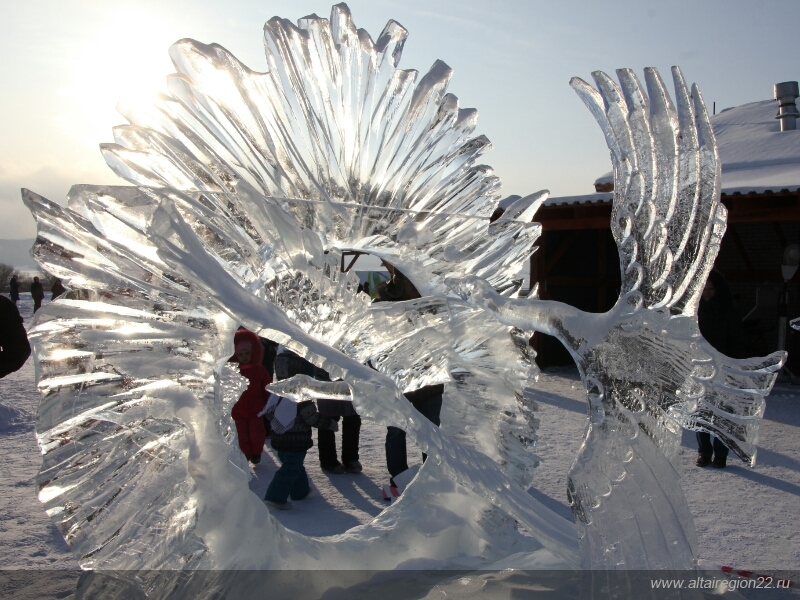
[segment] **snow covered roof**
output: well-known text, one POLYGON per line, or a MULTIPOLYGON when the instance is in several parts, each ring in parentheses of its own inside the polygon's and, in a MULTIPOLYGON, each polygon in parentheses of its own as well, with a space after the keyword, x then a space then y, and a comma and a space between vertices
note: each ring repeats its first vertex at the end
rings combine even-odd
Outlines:
POLYGON ((609 171, 609 172, 597 178, 594 183, 596 185, 600 184, 613 183, 613 171, 609 171))
POLYGON ((725 110, 710 119, 716 136, 722 162, 722 192, 728 194, 739 192, 744 193, 800 189, 800 130, 781 132, 779 121, 775 118, 778 106, 774 99, 746 104, 725 110))
MULTIPOLYGON (((800 190, 800 130, 780 132, 780 123, 775 118, 778 108, 776 100, 765 100, 727 109, 710 118, 717 139, 722 165, 722 194, 743 194, 800 190)), ((544 205, 582 204, 611 201, 612 193, 594 193, 582 195, 549 198, 544 205)), ((595 184, 613 183, 613 173, 609 172, 596 179, 595 184)))

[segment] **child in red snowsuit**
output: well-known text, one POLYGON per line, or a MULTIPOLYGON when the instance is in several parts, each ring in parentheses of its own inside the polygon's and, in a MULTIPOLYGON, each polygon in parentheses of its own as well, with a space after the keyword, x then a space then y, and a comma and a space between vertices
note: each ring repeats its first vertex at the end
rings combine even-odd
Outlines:
POLYGON ((263 347, 256 333, 241 328, 234 334, 235 354, 231 360, 239 363, 240 374, 249 380, 248 387, 234 405, 231 414, 237 428, 239 447, 251 463, 256 464, 260 462, 266 435, 263 419, 259 414, 265 407, 270 395, 266 388, 272 381, 270 374, 262 364, 263 347))

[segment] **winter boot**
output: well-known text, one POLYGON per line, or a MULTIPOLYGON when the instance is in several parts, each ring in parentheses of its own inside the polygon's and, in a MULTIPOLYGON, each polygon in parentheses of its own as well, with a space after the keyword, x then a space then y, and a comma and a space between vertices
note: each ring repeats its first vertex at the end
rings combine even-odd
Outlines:
POLYGON ((359 460, 354 460, 344 463, 344 467, 348 473, 358 474, 362 472, 363 468, 359 460))
POLYGON ((287 510, 291 509, 291 504, 288 502, 281 503, 273 502, 268 500, 264 500, 264 504, 269 508, 277 510, 287 510))
POLYGON ((399 498, 403 492, 414 479, 419 470, 419 466, 414 466, 402 472, 390 479, 389 485, 384 485, 382 489, 382 496, 384 501, 393 502, 399 498))
POLYGON ((327 465, 321 464, 321 469, 325 472, 333 474, 342 474, 346 473, 346 469, 342 464, 337 461, 337 462, 331 465, 327 465))
POLYGON ((711 458, 711 457, 706 456, 702 455, 698 455, 697 459, 696 460, 696 466, 701 467, 705 467, 712 463, 711 458))

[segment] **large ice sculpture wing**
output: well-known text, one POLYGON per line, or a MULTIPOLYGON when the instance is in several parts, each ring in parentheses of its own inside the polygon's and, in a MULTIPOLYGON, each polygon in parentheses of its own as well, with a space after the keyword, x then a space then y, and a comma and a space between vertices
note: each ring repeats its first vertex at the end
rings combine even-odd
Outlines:
MULTIPOLYGON (((597 90, 576 77, 571 84, 599 122, 610 150, 614 172, 614 198, 610 228, 619 248, 622 285, 620 301, 633 311, 640 308, 665 311, 674 316, 694 317, 706 279, 716 258, 727 221, 727 212, 720 200, 719 188, 721 165, 714 136, 699 89, 693 85, 690 95, 679 68, 672 68, 676 102, 674 106, 656 69, 645 69, 646 94, 632 70, 618 69, 619 86, 602 72, 593 73, 597 90)), ((770 390, 783 357, 779 352, 763 359, 742 361, 723 356, 694 333, 683 336, 690 363, 685 368, 674 365, 671 386, 677 395, 670 401, 659 400, 659 409, 668 411, 684 426, 717 434, 744 462, 753 463, 758 424, 763 413, 764 397, 770 390)), ((676 332, 682 328, 673 323, 670 328, 676 332)))
MULTIPOLYGON (((269 72, 253 73, 222 48, 185 39, 170 49, 178 73, 169 78, 170 95, 147 107, 122 107, 122 111, 132 124, 115 128, 116 143, 101 146, 111 168, 134 184, 179 189, 239 221, 235 233, 252 232, 247 244, 238 244, 252 255, 265 240, 273 246, 272 273, 260 273, 260 283, 276 287, 271 299, 285 299, 286 273, 302 274, 323 293, 319 272, 338 268, 323 252, 354 250, 383 257, 402 270, 424 295, 447 292, 446 280, 472 274, 487 278, 496 288, 512 293, 520 287, 515 275, 531 252, 541 228, 530 219, 546 195, 542 193, 518 200, 495 222, 488 221, 496 206, 498 182, 487 166, 474 163, 490 145, 484 137, 470 138, 478 117, 475 109, 459 109, 456 97, 445 92, 452 70, 438 60, 421 80, 415 72, 396 68, 407 32, 392 21, 374 44, 364 30, 356 30, 346 6, 334 6, 330 21, 309 16, 296 26, 283 19, 271 19, 264 28, 269 72)), ((483 398, 474 405, 495 406, 500 419, 465 415, 455 429, 496 428, 508 414, 533 422, 518 405, 525 382, 518 377, 500 376, 490 395, 502 389, 506 399, 499 404, 483 398), (511 390, 505 383, 516 379, 511 390)), ((315 308, 310 312, 296 301, 286 309, 314 320, 317 337, 331 343, 348 327, 346 316, 333 321, 315 308)), ((520 457, 502 457, 485 442, 496 437, 500 446, 514 446, 513 437, 529 443, 534 437, 530 427, 512 427, 518 433, 463 436, 507 465, 520 465, 520 457)), ((349 293, 328 299, 354 310, 362 304, 349 293)), ((335 314, 348 315, 348 311, 332 306, 335 314)), ((404 355, 392 344, 391 354, 404 355)), ((252 281, 247 286, 257 290, 259 282, 252 281)), ((487 317, 475 314, 473 322, 487 317)), ((467 386, 462 378, 455 387, 467 386)))
POLYGON ((725 229, 727 211, 719 201, 720 163, 712 130, 698 89, 694 85, 690 96, 679 68, 673 69, 677 108, 673 104, 657 71, 651 68, 645 69, 646 95, 634 73, 628 69, 618 69, 620 87, 603 72, 593 72, 597 90, 575 77, 570 83, 596 118, 604 133, 611 155, 614 173, 614 195, 611 229, 619 248, 622 277, 621 295, 628 295, 631 304, 641 302, 645 308, 669 307, 672 314, 695 314, 701 292, 725 229))
MULTIPOLYGON (((22 197, 36 216, 39 236, 32 252, 39 263, 83 292, 84 300, 63 299, 40 312, 31 334, 34 346, 39 389, 43 392, 37 426, 44 464, 37 478, 40 499, 84 567, 128 568, 132 563, 147 568, 201 568, 209 565, 206 544, 195 534, 195 500, 186 462, 194 442, 194 432, 175 416, 182 409, 190 410, 197 396, 214 404, 214 358, 235 330, 233 322, 189 293, 186 283, 162 277, 163 269, 154 246, 123 223, 109 216, 105 223, 83 217, 97 215, 77 196, 70 198, 70 212, 25 190, 22 197)), ((119 189, 119 205, 139 194, 134 188, 119 189)), ((135 209, 127 213, 135 219, 135 209)))
MULTIPOLYGON (((275 18, 264 28, 270 71, 252 73, 221 48, 183 40, 171 49, 178 73, 169 80, 170 95, 147 107, 122 108, 132 124, 115 129, 117 143, 102 147, 109 165, 138 187, 75 186, 65 210, 27 191, 23 194, 40 227, 35 252, 42 265, 94 300, 99 293, 106 301, 71 304, 67 315, 47 308, 39 319, 40 356, 55 366, 37 377, 43 388, 54 380, 53 418, 39 431, 44 440, 65 431, 65 448, 42 481, 42 493, 63 527, 82 532, 86 566, 141 567, 135 531, 142 519, 127 522, 130 498, 165 518, 152 526, 167 539, 152 561, 164 569, 225 564, 238 567, 318 566, 345 550, 333 543, 320 545, 282 529, 229 472, 227 448, 213 442, 220 436, 219 360, 229 356, 233 327, 241 323, 286 344, 346 382, 362 415, 402 427, 434 459, 430 467, 512 514, 568 564, 575 564, 572 529, 523 492, 537 458, 527 448, 534 438, 535 420, 520 391, 533 372, 522 344, 518 353, 508 341, 526 337, 455 298, 443 298, 448 279, 481 274, 509 296, 520 286, 514 279, 541 229, 529 220, 545 194, 521 199, 492 224, 498 182, 486 167, 474 163, 488 144, 484 138, 469 139, 477 113, 458 109, 455 97, 444 93, 450 70, 440 62, 417 83, 415 72, 396 69, 406 31, 391 22, 376 44, 354 26, 345 5, 334 7, 330 21, 309 16, 297 26, 275 18), (354 275, 340 272, 341 250, 360 250, 382 256, 403 270, 428 297, 390 307, 370 307, 354 275), (127 444, 131 431, 167 431, 155 444, 177 444, 170 475, 188 494, 161 494, 150 488, 149 472, 127 468, 126 456, 115 451, 115 441, 127 444), (418 417, 400 395, 402 389, 449 379, 446 434, 418 417), (245 552, 246 542, 211 518, 209 506, 242 513, 248 536, 269 538, 255 554, 245 552), (136 356, 127 337, 143 341, 146 352, 176 353, 192 373, 181 372, 173 358, 136 356), (77 446, 72 437, 87 428, 107 428, 109 420, 123 427, 110 441, 98 433, 77 446), (169 344, 165 337, 183 323, 208 334, 169 344), (126 410, 127 393, 138 408, 162 404, 155 416, 126 410), (187 531, 174 532, 166 525, 175 514, 186 517, 187 531), (114 456, 103 462, 86 462, 99 445, 114 456), (98 378, 108 384, 92 396, 83 391, 98 378), (58 379, 77 359, 82 357, 72 380, 58 379), (144 427, 118 416, 119 411, 145 420, 144 427), (85 489, 98 487, 97 499, 84 503, 85 489), (109 326, 114 333, 98 337, 94 329, 109 326), (361 364, 368 358, 379 367, 377 372, 361 364), (61 486, 64 468, 72 478, 61 486), (183 544, 169 544, 176 533, 183 544), (67 354, 55 352, 62 341, 67 354)), ((410 544, 406 555, 389 543, 369 557, 374 568, 388 568, 427 551, 427 544, 410 544)), ((350 536, 351 565, 365 565, 354 548, 391 533, 391 513, 367 533, 350 536)))
MULTIPOLYGON (((169 50, 177 72, 168 79, 170 95, 146 107, 121 105, 121 111, 131 124, 115 128, 116 143, 101 145, 107 162, 122 178, 139 185, 229 193, 238 209, 247 216, 264 240, 283 233, 264 208, 277 204, 290 213, 302 229, 315 232, 323 249, 358 250, 386 258, 410 277, 423 295, 447 291, 442 279, 470 274, 487 278, 497 289, 515 291, 514 276, 531 251, 540 227, 530 222, 541 195, 524 199, 515 211, 517 218, 488 223, 498 198, 499 181, 487 166, 475 163, 491 145, 484 136, 470 138, 478 119, 476 110, 459 108, 457 97, 445 92, 453 70, 438 60, 421 79, 416 71, 396 68, 408 32, 391 21, 375 43, 364 30, 356 30, 346 5, 333 6, 330 21, 313 16, 300 20, 298 27, 283 19, 274 18, 264 26, 269 72, 251 72, 222 47, 183 39, 169 50)), ((287 250, 300 254, 301 249, 290 244, 287 250)))
MULTIPOLYGON (((116 143, 101 145, 107 162, 120 175, 134 184, 179 189, 239 221, 237 232, 251 232, 249 243, 237 245, 253 254, 264 241, 273 246, 271 272, 260 273, 260 280, 246 283, 251 290, 267 283, 273 288, 269 298, 304 322, 304 328, 334 346, 349 327, 348 316, 365 310, 353 293, 328 292, 320 273, 339 269, 333 255, 350 249, 386 258, 412 280, 423 295, 446 293, 446 279, 457 280, 469 274, 485 277, 496 288, 511 294, 520 287, 515 275, 532 251, 541 227, 530 219, 547 194, 534 194, 511 205, 499 219, 489 223, 496 206, 498 181, 489 167, 475 163, 490 145, 484 137, 470 138, 478 117, 475 109, 460 109, 456 97, 445 92, 452 70, 438 60, 424 77, 396 68, 407 33, 398 23, 390 22, 374 44, 365 31, 356 29, 345 5, 334 6, 330 21, 312 16, 301 20, 298 27, 283 19, 271 19, 264 28, 269 72, 253 73, 221 47, 183 39, 169 51, 178 72, 169 79, 170 95, 149 106, 121 108, 131 124, 115 128, 116 143), (287 303, 300 275, 316 287, 316 293, 330 296, 324 313, 313 302, 304 307, 296 297, 287 303)), ((450 420, 454 433, 472 430, 462 438, 518 473, 515 477, 524 486, 530 479, 531 465, 522 468, 523 446, 535 439, 530 411, 524 409, 521 391, 529 375, 527 367, 517 375, 497 374, 495 386, 484 386, 474 377, 456 378, 450 395, 473 402, 475 411, 450 420), (486 419, 485 406, 496 407, 496 417, 486 419), (465 388, 489 390, 490 400, 465 388), (490 435, 476 434, 476 428, 494 430, 490 435)), ((385 346, 400 370, 417 360, 392 342, 407 334, 397 323, 383 323, 385 346)), ((477 371, 487 373, 483 353, 461 352, 462 360, 483 360, 477 371)), ((487 319, 483 330, 489 336, 492 319, 478 313, 469 317, 472 323, 487 319)), ((459 348, 455 332, 461 325, 449 321, 452 331, 441 331, 459 348)), ((420 339, 433 334, 433 327, 415 334, 420 339)), ((467 368, 441 358, 456 371, 467 368)), ((475 338, 470 342, 481 346, 487 338, 475 338)))

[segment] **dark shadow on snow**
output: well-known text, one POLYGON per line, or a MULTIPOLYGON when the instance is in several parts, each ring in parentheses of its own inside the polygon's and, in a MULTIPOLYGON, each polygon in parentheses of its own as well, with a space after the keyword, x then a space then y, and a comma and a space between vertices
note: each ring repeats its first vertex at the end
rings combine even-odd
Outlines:
POLYGON ((364 496, 375 497, 380 493, 380 489, 377 483, 364 473, 358 474, 343 474, 339 475, 325 474, 330 478, 332 486, 347 500, 357 509, 369 514, 374 517, 381 513, 383 508, 375 506, 364 496))
POLYGON ((798 496, 800 496, 800 486, 750 469, 744 466, 733 465, 726 469, 730 474, 742 477, 758 484, 766 486, 798 496))
POLYGON ((800 411, 800 402, 792 401, 781 398, 780 400, 767 397, 765 412, 763 419, 795 427, 797 427, 797 412, 800 411))
POLYGON ((785 454, 759 447, 757 453, 756 468, 763 466, 786 468, 800 473, 800 461, 785 454))

